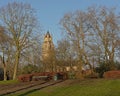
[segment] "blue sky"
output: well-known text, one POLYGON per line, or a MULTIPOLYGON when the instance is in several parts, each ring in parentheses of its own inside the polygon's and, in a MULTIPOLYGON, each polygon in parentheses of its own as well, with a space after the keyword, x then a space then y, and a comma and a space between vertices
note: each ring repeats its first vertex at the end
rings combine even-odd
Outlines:
POLYGON ((60 19, 64 16, 64 14, 69 12, 73 12, 77 10, 85 10, 90 6, 94 5, 99 6, 116 7, 119 9, 120 7, 120 0, 0 0, 0 7, 5 5, 9 2, 17 1, 22 2, 28 3, 32 5, 32 6, 37 12, 37 16, 39 20, 41 25, 42 25, 43 32, 46 33, 48 29, 49 30, 53 37, 54 43, 56 43, 58 39, 59 41, 61 38, 61 34, 62 36, 59 23, 60 19))

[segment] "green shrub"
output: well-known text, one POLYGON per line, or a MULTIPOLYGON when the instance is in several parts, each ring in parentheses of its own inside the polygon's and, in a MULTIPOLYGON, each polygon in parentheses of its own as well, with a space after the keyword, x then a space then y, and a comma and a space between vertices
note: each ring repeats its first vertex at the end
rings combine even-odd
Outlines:
POLYGON ((100 66, 95 68, 95 72, 98 73, 99 77, 102 78, 103 78, 104 71, 105 72, 110 70, 110 66, 104 62, 102 62, 102 63, 98 65, 100 66))
POLYGON ((116 61, 115 64, 117 70, 120 70, 120 62, 116 61))
POLYGON ((39 72, 39 67, 35 65, 30 64, 26 65, 23 69, 22 74, 28 74, 32 73, 39 72))

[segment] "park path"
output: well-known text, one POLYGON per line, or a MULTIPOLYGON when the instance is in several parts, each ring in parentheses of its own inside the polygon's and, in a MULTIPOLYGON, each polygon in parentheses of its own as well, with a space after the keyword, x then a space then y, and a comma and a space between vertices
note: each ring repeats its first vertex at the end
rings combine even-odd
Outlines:
POLYGON ((61 82, 62 82, 62 80, 52 81, 54 80, 50 81, 46 82, 48 81, 38 81, 34 82, 36 81, 32 82, 29 82, 17 84, 0 86, 0 96, 6 96, 10 94, 22 92, 28 92, 25 94, 32 92, 30 91, 34 91, 42 89, 47 87, 50 86, 57 84, 61 82))

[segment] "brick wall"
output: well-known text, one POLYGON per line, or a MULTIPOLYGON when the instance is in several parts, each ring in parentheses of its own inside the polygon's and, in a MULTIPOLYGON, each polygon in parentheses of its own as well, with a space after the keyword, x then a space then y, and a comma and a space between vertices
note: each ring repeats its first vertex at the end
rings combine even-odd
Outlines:
POLYGON ((109 71, 105 72, 103 76, 105 77, 103 78, 110 78, 113 79, 111 78, 115 79, 120 78, 120 71, 119 70, 115 70, 113 71, 109 71))

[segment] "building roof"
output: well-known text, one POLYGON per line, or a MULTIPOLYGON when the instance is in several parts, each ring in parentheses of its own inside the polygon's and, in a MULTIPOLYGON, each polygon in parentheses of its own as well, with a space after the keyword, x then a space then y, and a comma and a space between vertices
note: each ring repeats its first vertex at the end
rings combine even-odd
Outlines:
POLYGON ((51 36, 49 32, 48 30, 45 36, 45 37, 49 37, 50 39, 51 36))

